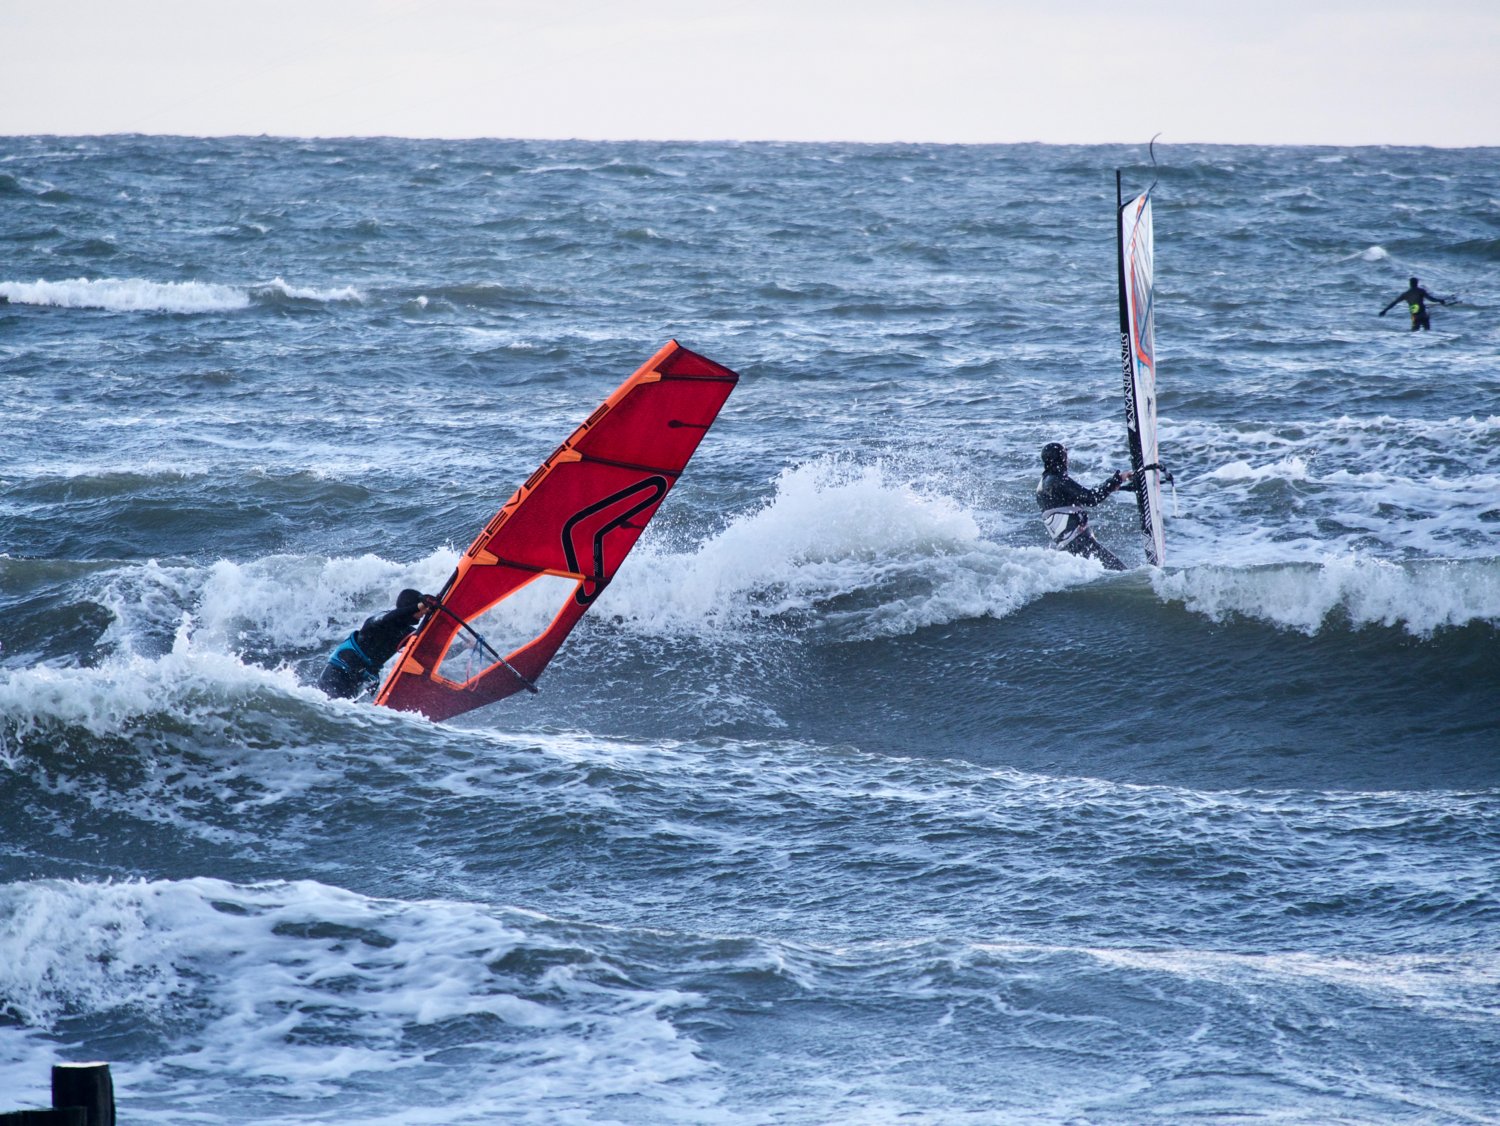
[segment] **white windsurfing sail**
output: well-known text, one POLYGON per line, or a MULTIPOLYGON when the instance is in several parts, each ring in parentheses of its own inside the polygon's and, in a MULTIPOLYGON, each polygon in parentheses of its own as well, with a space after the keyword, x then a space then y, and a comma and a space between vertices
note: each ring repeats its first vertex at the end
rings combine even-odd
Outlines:
POLYGON ((1127 202, 1120 202, 1120 174, 1117 170, 1118 270, 1122 366, 1128 442, 1146 557, 1151 564, 1160 567, 1164 559, 1164 531, 1160 484, 1172 480, 1159 459, 1156 408, 1156 362, 1154 340, 1153 275, 1154 246, 1150 189, 1127 202))

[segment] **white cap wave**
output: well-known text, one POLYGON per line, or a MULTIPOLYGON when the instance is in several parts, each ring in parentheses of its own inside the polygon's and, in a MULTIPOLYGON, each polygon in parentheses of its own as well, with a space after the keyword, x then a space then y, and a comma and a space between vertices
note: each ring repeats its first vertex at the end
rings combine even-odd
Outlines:
POLYGON ((267 283, 242 286, 196 281, 162 282, 136 278, 113 278, 91 279, 83 277, 58 281, 0 282, 0 294, 14 304, 126 312, 157 312, 190 314, 234 311, 249 308, 256 296, 276 296, 322 302, 359 301, 364 298, 353 286, 327 289, 292 285, 278 277, 267 283))
POLYGON ((821 628, 850 639, 902 635, 927 626, 969 618, 1006 615, 1045 594, 1100 577, 1099 565, 1040 548, 1011 548, 986 538, 974 514, 948 495, 915 486, 882 463, 860 465, 839 458, 825 458, 784 470, 770 499, 688 553, 670 553, 655 540, 638 549, 650 563, 623 566, 601 609, 651 633, 739 631, 766 617, 810 615, 821 628))

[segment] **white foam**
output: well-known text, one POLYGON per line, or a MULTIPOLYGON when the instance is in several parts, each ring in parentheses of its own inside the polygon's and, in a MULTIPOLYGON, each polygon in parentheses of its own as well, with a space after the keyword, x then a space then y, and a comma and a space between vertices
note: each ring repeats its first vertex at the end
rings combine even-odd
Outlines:
POLYGON ((203 637, 230 649, 250 638, 280 646, 318 645, 346 634, 368 615, 392 608, 397 591, 410 586, 430 593, 440 588, 457 564, 458 552, 446 546, 411 564, 399 564, 371 555, 329 558, 277 555, 242 564, 221 559, 209 567, 199 591, 196 613, 203 637))
POLYGON ((1336 611, 1344 613, 1355 629, 1371 625, 1398 626, 1414 636, 1427 636, 1440 628, 1461 626, 1478 620, 1500 625, 1500 560, 1392 562, 1351 555, 1315 564, 1269 566, 1250 569, 1208 566, 1157 574, 1153 579, 1158 595, 1218 621, 1235 614, 1310 634, 1316 633, 1336 611))
MULTIPOLYGON (((0 887, 0 998, 28 1029, 49 1029, 70 1013, 130 1010, 141 1025, 186 1029, 159 1058, 159 1065, 222 1076, 222 1098, 250 1098, 259 1090, 297 1098, 343 1095, 345 1112, 370 1122, 345 1080, 404 1069, 411 1103, 433 1109, 459 1098, 466 1114, 528 1096, 538 1103, 620 1095, 659 1102, 668 1113, 712 1104, 717 1093, 700 1082, 709 1069, 671 1022, 673 1012, 700 1004, 693 995, 626 984, 589 944, 588 933, 556 935, 560 926, 526 913, 444 900, 406 901, 370 898, 311 881, 240 886, 216 879, 115 883, 49 880, 0 887), (450 1070, 431 1067, 423 1029, 442 1028, 446 1051, 469 1057, 462 1091, 453 1089, 450 1070), (505 961, 519 951, 527 955, 514 970, 505 961)), ((411 1122, 385 1089, 377 1113, 411 1122)), ((153 1084, 144 1074, 133 1092, 144 1097, 153 1084)))
POLYGON ((293 286, 279 276, 264 284, 252 288, 256 294, 279 294, 289 298, 329 303, 359 303, 365 300, 364 293, 352 286, 347 286, 323 289, 303 286, 293 286))
POLYGON ((11 303, 70 308, 100 309, 110 311, 153 311, 177 313, 196 313, 231 311, 250 307, 250 296, 242 289, 224 285, 199 282, 156 282, 139 279, 77 279, 62 281, 0 282, 0 291, 11 303))
POLYGON ((24 740, 27 732, 45 724, 60 723, 82 729, 97 737, 120 735, 141 719, 166 713, 184 716, 214 730, 228 722, 226 703, 247 688, 268 687, 284 692, 302 691, 290 670, 269 670, 244 664, 231 655, 194 648, 189 638, 191 620, 185 618, 169 652, 159 657, 123 656, 90 668, 68 668, 43 665, 9 671, 0 677, 0 713, 6 717, 8 729, 24 740))
POLYGON ((1241 987, 1251 983, 1258 989, 1291 979, 1364 992, 1375 1005, 1391 1005, 1444 1018, 1467 1019, 1500 989, 1500 957, 1489 951, 1469 953, 1413 954, 1323 955, 1292 952, 1261 955, 1210 951, 1154 951, 1119 949, 1091 949, 1086 952, 1102 963, 1241 987))
POLYGON ((1168 518, 1168 562, 1174 566, 1205 564, 1243 566, 1330 560, 1351 554, 1396 560, 1495 557, 1491 515, 1500 486, 1500 424, 1493 415, 1428 419, 1382 415, 1290 422, 1276 429, 1244 429, 1209 423, 1183 423, 1172 426, 1174 448, 1179 449, 1177 497, 1185 519, 1168 518))
POLYGON ((451 571, 457 554, 447 547, 410 566, 370 557, 335 558, 275 556, 241 565, 222 560, 206 568, 151 561, 102 573, 95 598, 114 615, 101 640, 112 654, 89 668, 41 665, 0 673, 0 709, 8 731, 24 742, 29 732, 59 723, 101 737, 121 735, 143 718, 168 714, 187 718, 211 731, 232 723, 233 704, 256 692, 303 696, 323 702, 323 694, 301 684, 295 669, 283 664, 270 669, 241 658, 248 649, 324 649, 345 635, 370 614, 389 608, 402 586, 436 590, 451 571))
POLYGON ((186 314, 235 311, 251 307, 255 296, 278 295, 293 299, 327 302, 363 302, 364 294, 353 286, 326 288, 295 286, 278 276, 267 283, 243 287, 203 282, 158 282, 136 278, 73 279, 60 281, 0 282, 0 292, 14 304, 129 312, 148 311, 186 314))
POLYGON ((1210 479, 1229 481, 1306 480, 1309 474, 1309 461, 1301 456, 1289 456, 1255 466, 1244 460, 1237 460, 1218 467, 1206 475, 1210 479))
POLYGON ((400 564, 368 554, 359 557, 271 556, 244 563, 221 560, 206 567, 163 564, 153 560, 110 573, 95 598, 114 615, 103 640, 125 654, 153 650, 152 640, 179 629, 186 615, 191 619, 189 633, 196 652, 240 653, 248 646, 305 647, 322 645, 343 636, 369 615, 392 607, 396 592, 407 586, 431 592, 441 587, 457 562, 458 552, 444 546, 412 564, 400 564))
POLYGON ((947 495, 918 488, 881 463, 862 465, 836 458, 826 458, 782 471, 771 499, 689 553, 677 554, 644 543, 600 601, 600 610, 651 633, 711 632, 749 628, 767 617, 809 615, 841 637, 897 636, 932 624, 985 616, 1004 616, 1047 593, 1100 577, 1099 564, 1039 548, 1010 548, 985 539, 972 513, 947 495))

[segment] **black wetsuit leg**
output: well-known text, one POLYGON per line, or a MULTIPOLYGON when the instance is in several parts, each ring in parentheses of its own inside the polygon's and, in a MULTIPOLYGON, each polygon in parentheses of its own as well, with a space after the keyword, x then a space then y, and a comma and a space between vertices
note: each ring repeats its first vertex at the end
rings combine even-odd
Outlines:
POLYGON ((1423 330, 1430 330, 1430 316, 1425 310, 1412 316, 1412 331, 1423 330))
POLYGON ((1065 549, 1070 553, 1097 560, 1109 571, 1123 571, 1127 569, 1123 562, 1094 538, 1091 533, 1084 532, 1068 544, 1065 549))
POLYGON ((359 694, 363 686, 363 679, 343 666, 330 661, 325 667, 318 682, 318 688, 333 698, 353 698, 359 694))

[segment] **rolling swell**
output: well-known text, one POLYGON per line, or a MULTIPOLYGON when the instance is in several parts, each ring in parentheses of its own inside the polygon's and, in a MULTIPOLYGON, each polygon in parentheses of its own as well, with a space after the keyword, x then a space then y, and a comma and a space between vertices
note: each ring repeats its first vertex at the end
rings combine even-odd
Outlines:
MULTIPOLYGON (((986 1105, 1021 1110, 1059 1082, 1056 1060, 1099 1019, 1102 995, 1112 1024, 1141 1023, 1147 1031, 1104 1040, 1112 1055, 1174 1087, 1195 1088, 1171 1058, 1171 1045, 1190 1032, 1283 1043, 1283 1065, 1324 1083, 1378 1041, 1406 1083, 1430 1080, 1432 1057, 1394 1047, 1412 1018, 1428 1029, 1428 1052, 1455 1053, 1443 1007, 1470 1004, 1495 982, 1495 965, 1478 950, 1497 913, 1463 828, 1493 814, 1493 795, 1281 792, 1209 793, 1042 776, 796 744, 629 744, 582 737, 508 743, 505 758, 476 754, 483 744, 430 729, 412 754, 363 723, 366 753, 323 759, 320 778, 288 756, 179 761, 157 787, 154 822, 111 827, 106 839, 142 845, 164 830, 182 867, 231 833, 241 872, 228 880, 160 877, 144 884, 12 882, 10 909, 40 921, 79 913, 98 922, 88 947, 66 937, 30 946, 8 991, 29 1024, 67 1035, 94 1009, 128 1015, 143 1050, 162 1050, 187 1032, 210 1059, 260 1021, 294 1015, 303 1032, 272 1047, 281 1068, 314 1065, 319 1044, 370 1043, 412 1064, 436 1042, 492 1055, 501 1075, 624 988, 684 1046, 741 1067, 775 1043, 790 1056, 777 1094, 754 1067, 697 1095, 805 1114, 821 1084, 811 1048, 831 1049, 821 1011, 836 1011, 865 1054, 843 1071, 850 1088, 891 1083, 888 1053, 908 1052, 901 1079, 947 1090, 926 1106, 964 1107, 958 1076, 1000 1045, 1021 1055, 1012 1093, 987 1096, 986 1105), (311 827, 322 852, 343 852, 361 835, 376 851, 342 873, 363 891, 255 878, 303 852, 289 837, 311 827), (1391 957, 1386 949, 1418 940, 1412 919, 1444 917, 1459 951, 1391 957), (1318 1050, 1294 1032, 1310 991, 1359 1016, 1320 1029, 1318 1050), (442 995, 390 979, 415 963, 444 967, 442 995), (214 1017, 251 977, 263 983, 256 1004, 214 1017), (604 894, 612 917, 608 927, 570 922, 604 894), (360 1021, 356 1034, 313 1023, 330 1006, 360 1021), (926 920, 894 942, 880 934, 890 914, 926 920), (1364 935, 1368 950, 1329 942, 1330 928, 1364 935), (438 875, 412 867, 438 852, 457 862, 438 875), (1431 870, 1376 859, 1420 854, 1431 870), (521 1001, 550 1011, 548 1019, 522 1020, 521 1001), (401 885, 430 889, 420 902, 400 895, 401 885), (453 1023, 442 1015, 452 1003, 471 1018, 453 1023), (1206 948, 1182 948, 1185 925, 1206 948), (850 915, 849 886, 868 889, 850 915), (905 1013, 899 1044, 890 1020, 905 1013)), ((1101 1058, 1084 1069, 1077 1099, 1129 1119, 1134 1100, 1106 1091, 1113 1068, 1101 1058)), ((240 1097, 269 1097, 278 1089, 252 1079, 240 1097)), ((1383 1096, 1372 1089, 1353 1095, 1380 1110, 1383 1096)), ((652 1099, 681 1097, 670 1081, 652 1099)), ((1201 1089, 1228 1098, 1223 1081, 1201 1089)))
POLYGON ((799 684, 802 706, 778 713, 792 728, 900 753, 911 745, 898 717, 921 711, 924 745, 977 761, 1028 769, 1214 789, 1264 785, 1345 788, 1494 786, 1491 703, 1496 689, 1493 625, 1473 623, 1420 643, 1393 627, 1329 628, 1308 637, 1249 620, 1218 624, 1155 602, 1141 592, 1089 588, 1046 597, 998 621, 972 621, 925 629, 909 637, 818 651, 786 674, 799 684), (1433 739, 1443 742, 1443 754, 1431 754, 1433 739))

